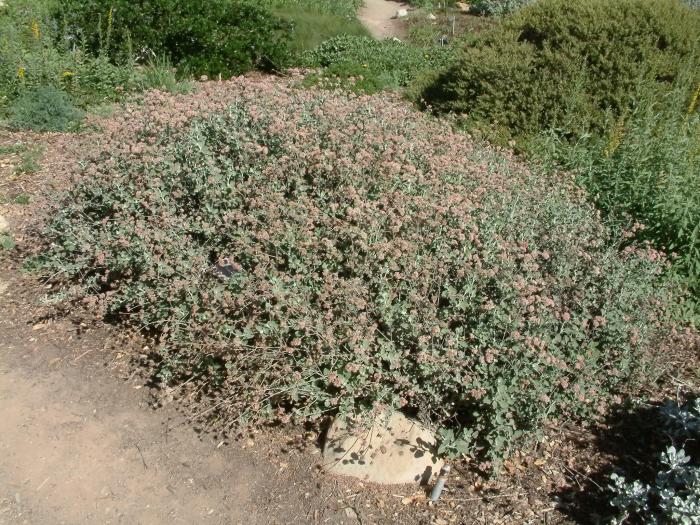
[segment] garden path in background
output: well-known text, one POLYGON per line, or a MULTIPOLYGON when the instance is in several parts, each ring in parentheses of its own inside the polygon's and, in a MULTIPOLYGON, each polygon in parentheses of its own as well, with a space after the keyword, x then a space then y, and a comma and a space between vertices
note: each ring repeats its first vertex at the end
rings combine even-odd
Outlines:
POLYGON ((395 37, 400 38, 404 35, 405 31, 403 20, 393 18, 398 9, 406 9, 409 5, 402 2, 387 0, 364 0, 364 6, 359 9, 357 17, 359 20, 367 29, 374 38, 381 39, 395 37))

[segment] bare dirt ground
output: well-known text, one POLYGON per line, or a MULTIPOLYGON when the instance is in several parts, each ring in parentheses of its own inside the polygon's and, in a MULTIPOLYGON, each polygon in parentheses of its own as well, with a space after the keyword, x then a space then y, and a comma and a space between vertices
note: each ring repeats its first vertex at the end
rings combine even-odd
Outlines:
POLYGON ((396 14, 398 9, 405 9, 409 5, 402 2, 387 0, 365 0, 364 5, 358 12, 358 18, 361 22, 375 38, 380 39, 395 37, 402 38, 405 32, 405 28, 403 20, 391 18, 396 14))

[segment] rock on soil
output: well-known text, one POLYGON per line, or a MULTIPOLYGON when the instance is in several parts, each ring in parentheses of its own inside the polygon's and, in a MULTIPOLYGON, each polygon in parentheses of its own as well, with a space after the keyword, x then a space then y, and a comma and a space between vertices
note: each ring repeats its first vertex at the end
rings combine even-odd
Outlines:
POLYGON ((351 426, 337 418, 329 429, 323 453, 324 467, 327 472, 334 474, 354 477, 366 481, 383 484, 427 483, 442 467, 444 462, 437 457, 434 435, 416 421, 409 419, 397 411, 389 416, 380 417, 369 429, 363 426, 351 426))
POLYGON ((1 215, 0 216, 0 234, 6 233, 9 229, 9 224, 7 220, 1 215))

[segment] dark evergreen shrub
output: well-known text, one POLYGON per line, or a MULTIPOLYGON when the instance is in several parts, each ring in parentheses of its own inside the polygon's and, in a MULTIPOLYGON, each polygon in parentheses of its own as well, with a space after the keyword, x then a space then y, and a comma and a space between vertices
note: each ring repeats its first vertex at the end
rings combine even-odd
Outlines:
POLYGON ((284 66, 286 62, 288 41, 291 28, 265 8, 238 0, 140 0, 135 2, 128 0, 62 0, 56 16, 63 21, 69 33, 82 40, 95 53, 107 53, 113 58, 135 53, 144 59, 165 56, 178 68, 190 74, 229 77, 255 68, 274 69, 284 66))
POLYGON ((683 63, 700 52, 700 14, 676 0, 541 0, 518 11, 493 30, 471 42, 455 65, 426 90, 424 98, 438 110, 460 113, 476 125, 495 131, 501 136, 537 133, 544 129, 555 128, 566 134, 577 135, 590 128, 602 130, 608 113, 621 115, 633 104, 637 86, 641 83, 652 84, 662 93, 676 78, 683 63))

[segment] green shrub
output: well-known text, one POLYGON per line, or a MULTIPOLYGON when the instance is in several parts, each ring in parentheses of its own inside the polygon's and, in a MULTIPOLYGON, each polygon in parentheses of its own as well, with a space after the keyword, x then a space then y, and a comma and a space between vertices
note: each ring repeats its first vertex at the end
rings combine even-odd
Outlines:
POLYGON ((415 413, 443 428, 443 451, 467 452, 496 461, 539 434, 547 420, 590 416, 603 409, 607 400, 644 377, 646 350, 660 330, 670 293, 657 277, 663 266, 655 252, 629 246, 620 254, 620 239, 610 237, 586 200, 565 181, 533 174, 504 153, 475 147, 468 138, 387 99, 302 91, 264 80, 237 79, 183 99, 163 100, 163 94, 149 94, 137 111, 142 121, 124 120, 122 132, 113 132, 113 151, 102 149, 84 163, 84 180, 62 200, 47 233, 47 248, 37 263, 76 298, 157 337, 161 380, 199 384, 234 423, 286 420, 290 414, 314 420, 332 412, 345 415, 389 407, 415 413), (206 103, 217 113, 182 128, 184 117, 206 103), (231 107, 221 112, 216 89, 234 94, 231 107))
POLYGON ((43 86, 28 92, 14 102, 10 109, 10 126, 16 129, 25 129, 37 131, 66 131, 76 127, 82 119, 82 112, 74 107, 70 98, 67 94, 51 86, 43 86))
POLYGON ((305 54, 303 62, 307 67, 324 68, 320 78, 330 79, 337 78, 344 84, 359 92, 373 93, 386 88, 397 89, 409 86, 414 80, 427 72, 444 68, 453 57, 453 48, 424 48, 393 40, 378 41, 368 37, 341 36, 327 40, 315 49, 305 54))
POLYGON ((56 17, 62 19, 69 33, 85 43, 95 55, 103 49, 113 60, 129 55, 134 51, 146 57, 165 56, 182 72, 193 75, 228 76, 240 74, 254 68, 271 69, 283 67, 288 59, 287 46, 290 28, 266 9, 247 2, 232 0, 217 1, 181 0, 152 0, 142 3, 136 10, 130 0, 61 0, 56 17))
POLYGON ((630 216, 645 226, 637 232, 640 238, 651 240, 659 249, 676 254, 673 260, 677 273, 690 292, 685 318, 700 324, 700 208, 700 111, 697 106, 700 87, 697 64, 691 63, 671 93, 661 96, 643 86, 638 89, 636 107, 622 117, 610 118, 604 135, 588 135, 571 144, 554 133, 533 147, 540 158, 551 160, 576 174, 580 183, 587 188, 597 204, 612 219, 628 221, 630 216))
POLYGON ((579 136, 587 130, 602 131, 608 111, 620 116, 633 104, 636 85, 643 81, 665 92, 678 74, 680 65, 691 57, 699 55, 700 13, 689 9, 676 0, 541 0, 516 12, 495 29, 474 39, 466 48, 457 63, 427 90, 423 96, 435 109, 463 114, 472 127, 484 129, 497 136, 534 134, 550 128, 558 129, 563 136, 579 136))
POLYGON ((493 16, 502 16, 508 14, 534 2, 536 0, 477 0, 470 3, 470 12, 478 14, 493 16))
POLYGON ((40 87, 49 85, 70 94, 76 104, 84 106, 118 99, 135 86, 133 80, 133 64, 129 62, 114 64, 102 56, 95 56, 89 53, 76 40, 69 40, 51 17, 51 3, 25 0, 15 0, 0 12, 0 106, 8 106, 19 96, 40 87))

